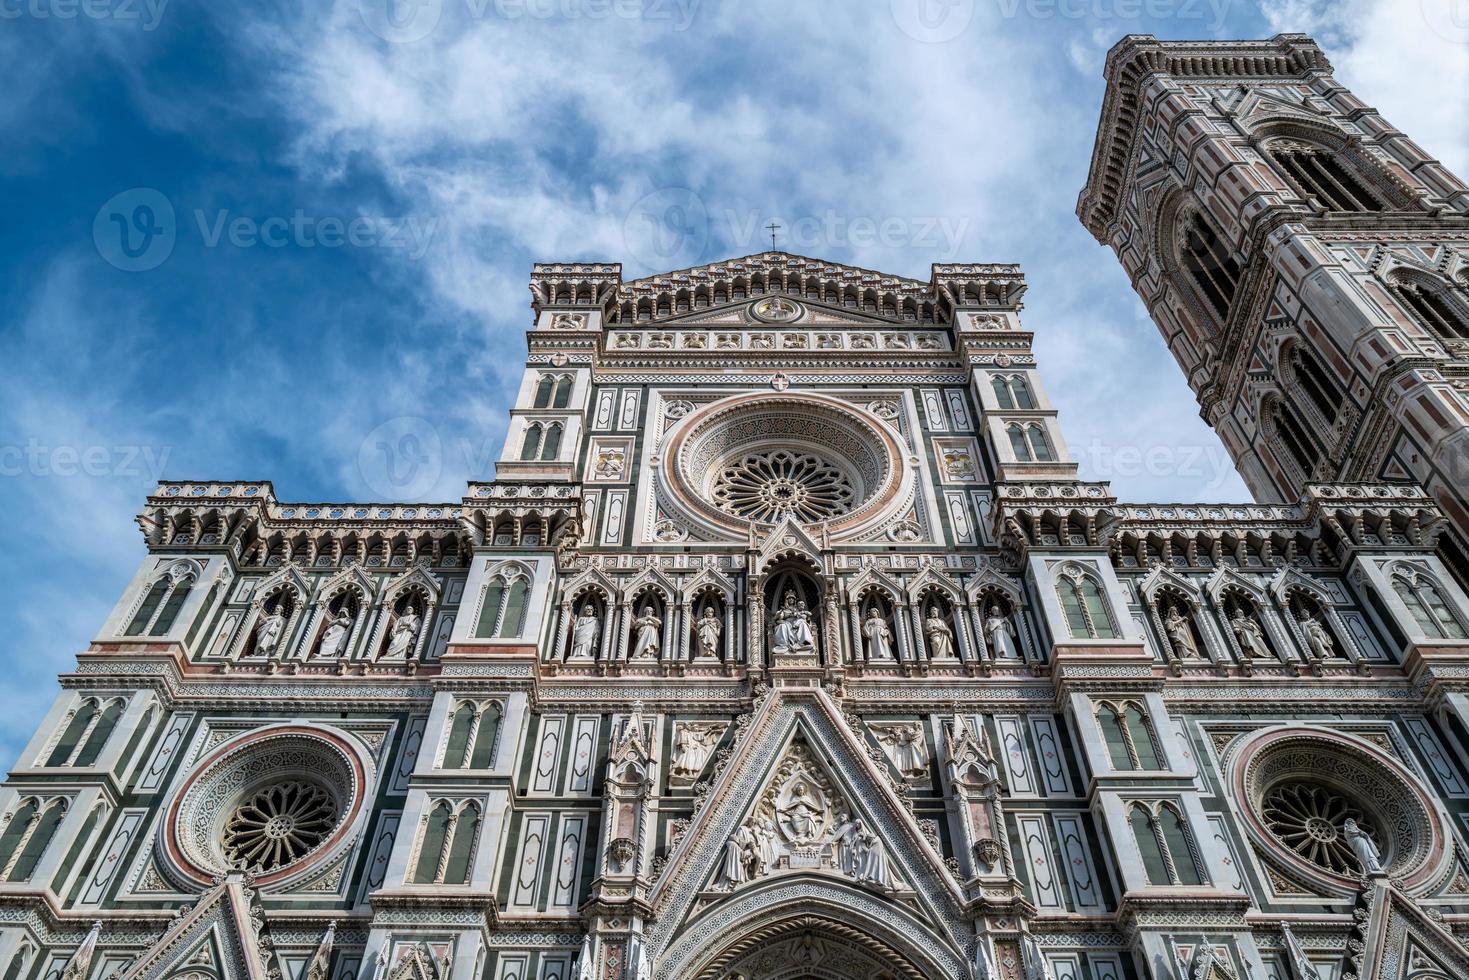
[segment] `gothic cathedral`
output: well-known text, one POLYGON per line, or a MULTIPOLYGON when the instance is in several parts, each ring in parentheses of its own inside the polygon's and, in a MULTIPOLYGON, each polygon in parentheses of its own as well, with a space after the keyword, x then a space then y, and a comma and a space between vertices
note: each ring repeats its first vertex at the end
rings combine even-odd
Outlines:
POLYGON ((1469 625, 1465 449, 1469 442, 1469 189, 1335 82, 1318 47, 1293 34, 1266 42, 1170 43, 1132 36, 1112 51, 1095 157, 1078 213, 1117 252, 1260 503, 1128 505, 1077 474, 1021 319, 1026 280, 1014 264, 936 264, 925 281, 774 251, 629 281, 615 262, 535 265, 526 367, 495 476, 454 503, 290 504, 266 482, 163 482, 142 508, 147 559, 73 672, 0 794, 0 980, 1459 980, 1469 975, 1469 625))

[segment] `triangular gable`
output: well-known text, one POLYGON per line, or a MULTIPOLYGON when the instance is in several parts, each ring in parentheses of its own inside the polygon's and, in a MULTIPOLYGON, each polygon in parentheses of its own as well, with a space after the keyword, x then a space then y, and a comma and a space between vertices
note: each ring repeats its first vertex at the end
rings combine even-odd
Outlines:
MULTIPOLYGON (((801 689, 776 689, 761 703, 726 762, 717 767, 709 792, 701 794, 689 826, 672 845, 666 863, 648 895, 656 920, 649 935, 650 948, 658 957, 660 974, 683 965, 711 926, 726 916, 736 924, 752 901, 764 908, 775 903, 769 896, 841 896, 839 903, 865 914, 864 921, 902 921, 962 963, 973 934, 962 917, 963 895, 934 844, 927 839, 896 790, 894 777, 845 724, 839 710, 824 692, 801 689), (753 818, 772 814, 758 812, 775 785, 788 812, 801 795, 780 783, 795 776, 798 767, 819 769, 820 779, 809 795, 835 794, 881 850, 891 876, 891 889, 829 865, 843 858, 807 852, 794 867, 790 863, 732 887, 714 887, 731 842, 753 818)), ((787 828, 785 844, 802 839, 787 828)), ((825 835, 841 830, 822 826, 825 835)))
POLYGON ((390 604, 404 591, 416 585, 424 589, 436 602, 441 594, 442 588, 440 580, 421 565, 415 565, 390 583, 384 590, 385 601, 390 604))
POLYGON ((1229 566, 1219 566, 1205 583, 1205 590, 1217 604, 1221 604, 1226 590, 1233 588, 1245 594, 1257 604, 1263 606, 1267 597, 1264 591, 1229 566))
POLYGON ((615 602, 619 594, 619 589, 609 578, 594 566, 571 579, 563 587, 562 594, 571 599, 579 598, 588 588, 602 592, 604 600, 610 603, 615 602))
MULTIPOLYGON (((821 555, 824 547, 798 523, 787 517, 774 527, 763 539, 753 543, 758 552, 761 566, 792 555, 806 557, 818 568, 822 567, 821 555)), ((755 533, 753 523, 751 528, 752 538, 755 533)))
POLYGON ((1160 565, 1152 570, 1144 579, 1139 588, 1144 597, 1151 601, 1155 599, 1157 592, 1165 586, 1170 586, 1178 590, 1196 606, 1201 605, 1201 596, 1198 589, 1188 580, 1175 573, 1170 569, 1160 565))
POLYGON ((1300 589, 1312 597, 1325 609, 1338 605, 1325 590, 1316 581, 1292 566, 1287 566, 1280 569, 1270 582, 1270 591, 1284 607, 1289 608, 1289 592, 1293 589, 1300 589))
POLYGON ((904 600, 904 590, 900 584, 881 569, 868 566, 846 586, 849 596, 857 597, 870 588, 875 587, 889 594, 890 599, 897 605, 904 600))
POLYGON ((983 593, 988 590, 997 590, 1006 596, 1016 608, 1023 605, 1023 594, 1017 581, 999 572, 992 566, 987 565, 971 579, 966 591, 967 598, 971 604, 977 606, 983 593))
POLYGON ((342 569, 321 585, 318 594, 324 598, 330 597, 336 592, 345 587, 357 587, 365 599, 373 596, 375 590, 373 581, 362 569, 359 565, 353 564, 342 569))
POLYGON ((737 592, 734 583, 717 568, 706 567, 685 584, 683 592, 686 597, 694 597, 707 590, 712 589, 721 593, 727 601, 734 601, 737 592))
POLYGON ((1383 877, 1373 879, 1364 897, 1371 910, 1361 931, 1364 949, 1359 976, 1364 980, 1399 980, 1403 977, 1418 975, 1416 971, 1439 970, 1447 977, 1469 977, 1469 952, 1441 922, 1437 921, 1383 877))
POLYGON ((647 586, 651 586, 661 591, 666 601, 673 602, 677 599, 679 592, 677 585, 656 567, 646 568, 628 581, 622 593, 629 598, 635 596, 647 586))
POLYGON ((272 945, 265 929, 263 913, 255 907, 255 896, 240 873, 232 873, 200 898, 193 908, 182 914, 153 946, 122 973, 118 980, 161 980, 190 965, 202 965, 205 957, 211 961, 208 966, 220 980, 280 980, 280 972, 274 961, 272 945))
POLYGON ((284 564, 260 582, 253 592, 253 600, 259 604, 275 590, 283 585, 294 589, 298 597, 305 598, 310 592, 298 565, 293 560, 284 564))
POLYGON ((947 594, 956 603, 962 601, 964 592, 957 582, 941 571, 926 565, 909 584, 907 591, 909 599, 916 602, 928 587, 936 587, 947 594))
POLYGON ((714 329, 738 326, 750 329, 772 328, 839 327, 875 328, 888 327, 902 321, 895 317, 891 318, 845 309, 803 296, 797 297, 805 308, 804 314, 796 319, 780 323, 762 323, 757 317, 752 321, 743 311, 766 297, 762 295, 752 297, 718 304, 689 313, 659 318, 657 322, 660 328, 710 327, 714 329))
POLYGON ((929 283, 896 275, 778 250, 772 250, 657 274, 623 283, 623 292, 644 288, 664 288, 696 284, 701 281, 744 276, 773 269, 790 267, 793 262, 801 266, 804 273, 809 266, 813 272, 868 285, 927 290, 929 283))

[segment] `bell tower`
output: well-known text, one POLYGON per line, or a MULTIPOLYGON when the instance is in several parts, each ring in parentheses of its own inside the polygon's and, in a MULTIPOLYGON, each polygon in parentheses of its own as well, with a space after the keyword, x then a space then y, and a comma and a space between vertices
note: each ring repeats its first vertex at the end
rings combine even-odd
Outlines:
POLYGON ((1254 495, 1262 502, 1294 501, 1308 483, 1413 482, 1424 486, 1444 510, 1454 531, 1440 538, 1440 551, 1462 580, 1469 576, 1469 218, 1469 187, 1336 80, 1324 52, 1306 35, 1283 34, 1266 41, 1162 42, 1149 35, 1127 36, 1110 51, 1105 67, 1106 91, 1088 178, 1076 211, 1093 236, 1114 250, 1195 391, 1203 417, 1217 430, 1254 495))

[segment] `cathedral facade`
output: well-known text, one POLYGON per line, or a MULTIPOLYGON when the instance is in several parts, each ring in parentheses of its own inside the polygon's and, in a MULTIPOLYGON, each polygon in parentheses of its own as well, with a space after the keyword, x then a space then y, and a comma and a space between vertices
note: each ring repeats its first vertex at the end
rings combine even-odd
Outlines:
MULTIPOLYGON (((1027 283, 1014 264, 936 264, 925 281, 774 251, 635 280, 613 262, 535 265, 525 370, 494 479, 447 503, 287 503, 265 482, 163 482, 142 506, 145 559, 11 773, 0 796, 0 980, 1322 980, 1457 980, 1469 971, 1469 601, 1451 566, 1448 470, 1432 469, 1436 442, 1415 443, 1406 401, 1430 390, 1452 398, 1450 343, 1426 351, 1431 324, 1404 322, 1395 336, 1412 382, 1388 412, 1341 375, 1336 427, 1306 413, 1314 397, 1296 360, 1240 360, 1245 389, 1225 385, 1228 329, 1184 319, 1198 281, 1159 279, 1158 316, 1210 404, 1262 503, 1130 504, 1078 476, 1021 317, 1027 283), (1281 429, 1257 436, 1255 386, 1271 393, 1319 440, 1371 437, 1405 473, 1332 442, 1311 468, 1292 467, 1281 429)), ((1197 57, 1131 38, 1113 54, 1101 148, 1082 214, 1129 261, 1150 269, 1141 174, 1147 140, 1217 132, 1184 68, 1219 88, 1219 112, 1305 85, 1348 107, 1309 41, 1291 37, 1197 57)), ((1288 342, 1345 370, 1329 309, 1294 303, 1288 342)), ((1447 193, 1425 206, 1450 232, 1466 199, 1447 193)), ((1447 297, 1460 260, 1423 247, 1447 297)), ((1173 149, 1157 159, 1170 175, 1187 164, 1173 149)), ((1378 134, 1360 106, 1340 115, 1378 134)), ((1205 213, 1194 189, 1179 213, 1205 213)))

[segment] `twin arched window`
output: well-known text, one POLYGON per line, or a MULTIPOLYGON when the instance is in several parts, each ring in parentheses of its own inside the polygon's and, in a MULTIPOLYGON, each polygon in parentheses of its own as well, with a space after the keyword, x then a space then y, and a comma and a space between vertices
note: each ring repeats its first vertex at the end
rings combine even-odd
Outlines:
POLYGON ((411 883, 427 884, 465 885, 469 883, 480 819, 479 806, 473 802, 454 803, 448 800, 438 800, 432 807, 425 822, 411 883))
POLYGON ((1410 567, 1401 567, 1394 571, 1391 578, 1393 587, 1422 632, 1429 637, 1439 639, 1466 639, 1465 628, 1437 584, 1429 577, 1410 567))
POLYGON ((1104 702, 1099 705, 1096 716, 1104 738, 1113 767, 1119 771, 1142 770, 1161 770, 1162 766, 1146 712, 1139 703, 1130 701, 1119 704, 1104 702))
POLYGON ((442 767, 448 769, 490 769, 494 766, 499 727, 502 719, 502 708, 498 701, 479 703, 466 701, 458 705, 450 723, 442 767))
POLYGON ((1319 147, 1288 141, 1278 141, 1270 149, 1270 155, 1303 195, 1314 199, 1329 210, 1350 213, 1366 213, 1386 210, 1386 204, 1382 196, 1371 188, 1343 163, 1338 153, 1319 147))
POLYGON ((477 638, 504 638, 521 636, 524 628, 530 579, 516 567, 497 573, 491 577, 485 592, 475 632, 477 638))
POLYGON ((1277 398, 1271 401, 1266 411, 1266 418, 1275 437, 1276 445, 1283 448, 1298 470, 1301 479, 1309 481, 1320 459, 1320 450, 1295 411, 1282 400, 1277 398))
POLYGON ((536 387, 533 406, 538 409, 551 408, 565 408, 569 406, 574 379, 569 375, 542 375, 536 387))
POLYGON ((1097 638, 1109 639, 1117 638, 1119 634, 1108 609, 1100 587, 1093 577, 1082 573, 1062 573, 1057 582, 1058 593, 1071 637, 1080 639, 1097 638))
POLYGON ((546 423, 534 422, 526 428, 520 457, 521 461, 553 461, 557 458, 564 426, 559 422, 546 423))
POLYGON ((1023 375, 996 375, 992 376, 991 383, 1000 409, 1010 409, 1031 410, 1037 407, 1027 380, 1023 375))
POLYGON ((1392 293, 1427 329, 1442 341, 1449 342, 1469 341, 1469 316, 1464 303, 1456 294, 1443 284, 1409 276, 1396 276, 1391 283, 1392 293))
POLYGON ((1129 808, 1128 818, 1142 859, 1149 883, 1155 885, 1202 885, 1205 881, 1186 822, 1174 804, 1167 802, 1152 804, 1133 802, 1129 808))
POLYGON ((87 698, 75 709, 56 744, 48 755, 44 765, 50 767, 70 766, 84 767, 93 765, 104 747, 125 707, 124 699, 119 698, 103 703, 94 698, 87 698))
POLYGON ((178 565, 155 581, 146 592, 144 598, 124 632, 125 636, 161 636, 167 634, 172 627, 193 586, 195 577, 192 570, 182 570, 178 565))
POLYGON ((1055 455, 1043 426, 1038 423, 1025 424, 1013 422, 1006 425, 1006 431, 1010 441, 1012 452, 1018 462, 1048 462, 1055 461, 1055 455))
POLYGON ((46 801, 29 798, 22 801, 0 833, 0 881, 17 882, 29 880, 46 849, 59 828, 67 809, 67 801, 61 797, 46 801))
POLYGON ((1312 352, 1299 343, 1293 343, 1286 352, 1284 358, 1287 371, 1287 381, 1300 391, 1328 425, 1334 424, 1342 403, 1342 395, 1335 381, 1312 352))
POLYGON ((1227 320, 1242 277, 1242 268, 1229 247, 1201 214, 1195 213, 1188 221, 1179 240, 1179 258, 1184 268, 1220 321, 1227 320))

